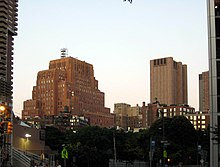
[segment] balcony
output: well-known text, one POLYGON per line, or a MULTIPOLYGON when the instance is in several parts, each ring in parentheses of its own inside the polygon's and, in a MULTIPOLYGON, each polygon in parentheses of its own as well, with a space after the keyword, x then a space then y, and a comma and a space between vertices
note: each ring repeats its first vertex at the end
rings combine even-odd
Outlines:
POLYGON ((0 68, 0 75, 1 75, 5 76, 6 74, 6 70, 1 70, 0 68))
POLYGON ((0 59, 0 67, 2 65, 6 65, 6 60, 0 59))

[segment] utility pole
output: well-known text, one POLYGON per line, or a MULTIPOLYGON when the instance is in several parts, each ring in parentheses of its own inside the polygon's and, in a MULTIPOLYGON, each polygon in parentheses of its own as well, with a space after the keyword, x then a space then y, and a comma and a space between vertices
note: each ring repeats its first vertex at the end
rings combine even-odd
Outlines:
POLYGON ((114 151, 114 167, 117 167, 117 162, 116 151, 116 147, 115 134, 115 129, 113 129, 113 137, 114 151))

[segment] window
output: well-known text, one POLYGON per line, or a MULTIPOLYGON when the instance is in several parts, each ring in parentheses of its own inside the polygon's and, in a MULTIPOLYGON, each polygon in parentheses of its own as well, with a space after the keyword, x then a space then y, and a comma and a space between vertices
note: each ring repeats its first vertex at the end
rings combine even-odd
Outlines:
POLYGON ((216 37, 220 37, 220 30, 219 32, 220 28, 220 18, 216 18, 215 21, 216 33, 216 37))
POLYGON ((220 61, 217 61, 216 64, 217 68, 216 66, 217 70, 216 68, 217 72, 217 77, 220 77, 220 61))
POLYGON ((220 59, 220 39, 217 39, 216 42, 216 58, 219 59, 220 59))

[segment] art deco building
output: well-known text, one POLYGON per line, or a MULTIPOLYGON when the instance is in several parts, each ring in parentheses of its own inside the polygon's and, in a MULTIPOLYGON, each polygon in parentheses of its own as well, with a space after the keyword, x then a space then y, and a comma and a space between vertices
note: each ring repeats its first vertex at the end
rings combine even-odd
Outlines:
POLYGON ((150 100, 152 104, 155 100, 157 100, 162 104, 168 104, 166 105, 175 104, 186 104, 188 103, 187 90, 187 66, 182 64, 183 63, 174 61, 172 57, 168 57, 164 58, 156 59, 150 61, 150 100))
POLYGON ((3 102, 10 106, 12 105, 12 82, 13 76, 12 78, 13 71, 12 73, 13 67, 12 68, 13 63, 12 61, 13 59, 13 44, 14 36, 17 35, 17 20, 18 13, 17 15, 18 8, 17 10, 18 4, 18 0, 1 0, 0 3, 0 102, 3 102))
POLYGON ((100 126, 107 127, 113 126, 114 122, 114 116, 110 113, 110 109, 105 107, 104 95, 105 94, 98 89, 98 81, 95 79, 94 74, 93 66, 90 64, 72 57, 62 57, 62 58, 55 60, 50 61, 48 70, 38 71, 36 86, 33 87, 32 95, 32 99, 25 101, 23 106, 22 117, 23 119, 28 118, 33 118, 37 116, 41 117, 50 116, 57 116, 65 110, 69 112, 73 115, 84 116, 89 119, 90 125, 96 125, 100 126))
MULTIPOLYGON (((220 0, 207 0, 208 15, 208 33, 209 55, 209 68, 210 98, 210 127, 217 127, 219 132, 220 124, 220 0)), ((211 138, 215 137, 213 133, 210 133, 210 166, 213 167, 219 167, 220 165, 220 150, 219 143, 211 138)))
POLYGON ((202 74, 199 74, 199 111, 204 112, 209 112, 210 107, 209 102, 209 98, 210 100, 209 95, 209 73, 207 70, 206 72, 202 72, 202 74))

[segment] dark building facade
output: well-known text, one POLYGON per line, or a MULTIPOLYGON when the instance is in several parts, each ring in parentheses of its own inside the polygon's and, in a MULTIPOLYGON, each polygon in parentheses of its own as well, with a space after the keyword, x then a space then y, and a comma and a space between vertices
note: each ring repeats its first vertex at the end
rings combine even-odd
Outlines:
POLYGON ((50 61, 49 68, 48 70, 39 71, 37 78, 36 86, 33 87, 32 98, 24 102, 22 114, 23 119, 29 118, 33 118, 37 116, 41 117, 56 116, 65 111, 69 111, 72 115, 85 116, 89 121, 90 125, 95 125, 103 127, 112 127, 114 124, 114 116, 110 113, 110 109, 105 107, 104 95, 105 94, 98 89, 98 81, 95 79, 94 74, 93 66, 90 64, 72 57, 62 57, 62 58, 55 60, 50 61))
POLYGON ((17 10, 18 4, 18 0, 1 0, 0 3, 0 102, 3 102, 10 106, 12 106, 12 87, 13 81, 12 83, 13 76, 12 78, 13 72, 12 73, 13 68, 12 66, 13 64, 13 46, 14 36, 17 35, 17 20, 18 13, 17 15, 18 9, 17 10))

